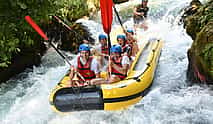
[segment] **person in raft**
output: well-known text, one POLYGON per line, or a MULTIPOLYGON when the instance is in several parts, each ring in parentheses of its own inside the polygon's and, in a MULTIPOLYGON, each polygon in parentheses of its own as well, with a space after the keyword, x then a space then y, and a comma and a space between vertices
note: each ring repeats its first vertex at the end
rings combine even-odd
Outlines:
POLYGON ((132 61, 131 57, 131 53, 132 49, 129 45, 128 43, 127 45, 127 40, 125 35, 121 34, 117 35, 117 40, 118 44, 122 47, 122 56, 128 56, 131 61, 132 61))
POLYGON ((113 45, 110 50, 110 59, 108 67, 109 70, 108 71, 109 73, 108 80, 107 80, 100 78, 95 79, 91 81, 91 84, 95 85, 104 84, 110 84, 124 79, 125 77, 126 79, 128 68, 129 70, 130 62, 129 57, 125 55, 122 55, 122 47, 119 45, 113 45))
POLYGON ((81 44, 79 47, 79 51, 80 55, 77 56, 72 62, 71 70, 69 75, 71 83, 71 86, 78 86, 87 85, 91 82, 90 81, 96 78, 100 78, 100 72, 99 65, 96 59, 91 56, 90 55, 90 46, 89 48, 88 44, 81 44))
POLYGON ((145 30, 149 29, 148 28, 147 23, 146 25, 146 20, 149 9, 147 6, 148 2, 148 0, 142 0, 141 4, 138 5, 134 7, 133 12, 133 18, 135 31, 137 27, 141 27, 145 30))
POLYGON ((106 66, 104 66, 108 64, 108 60, 107 62, 109 54, 109 53, 107 41, 107 36, 104 34, 99 34, 98 39, 99 40, 99 44, 95 46, 93 50, 92 49, 92 54, 97 56, 97 59, 100 65, 100 68, 104 70, 105 72, 106 70, 106 66))

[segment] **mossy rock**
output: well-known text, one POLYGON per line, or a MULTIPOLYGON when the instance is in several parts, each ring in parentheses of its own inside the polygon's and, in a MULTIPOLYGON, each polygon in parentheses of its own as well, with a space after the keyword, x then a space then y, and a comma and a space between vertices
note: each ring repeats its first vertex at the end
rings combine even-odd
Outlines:
MULTIPOLYGON (((200 8, 196 13, 186 18, 185 22, 186 28, 187 33, 191 36, 194 41, 191 47, 188 52, 189 63, 191 68, 194 72, 191 74, 199 74, 195 76, 201 77, 203 77, 199 75, 204 75, 205 77, 205 81, 208 82, 212 83, 213 81, 213 1, 209 1, 209 2, 201 7, 200 8)), ((188 71, 191 72, 193 71, 188 71)))
POLYGON ((199 34, 198 32, 197 38, 195 42, 198 42, 198 44, 196 48, 195 49, 195 53, 196 53, 198 54, 196 55, 201 57, 200 62, 201 60, 202 67, 207 75, 211 77, 212 80, 213 78, 213 71, 212 73, 213 65, 213 21, 211 22, 210 22, 205 26, 204 27, 200 32, 199 34))

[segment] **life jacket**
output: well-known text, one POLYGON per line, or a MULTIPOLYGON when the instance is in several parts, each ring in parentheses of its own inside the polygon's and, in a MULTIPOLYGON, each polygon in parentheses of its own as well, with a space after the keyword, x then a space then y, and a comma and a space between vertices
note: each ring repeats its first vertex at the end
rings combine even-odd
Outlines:
POLYGON ((149 8, 147 7, 138 6, 136 10, 138 12, 143 12, 144 13, 144 17, 147 17, 147 15, 149 8))
POLYGON ((132 46, 128 44, 126 44, 122 46, 122 53, 128 52, 126 53, 128 53, 128 57, 131 59, 132 50, 132 46))
POLYGON ((127 51, 128 49, 128 45, 126 44, 122 46, 122 53, 128 52, 127 51))
MULTIPOLYGON (((125 73, 125 75, 121 73, 118 71, 117 70, 117 69, 112 67, 111 70, 112 68, 111 72, 112 70, 111 74, 115 75, 121 79, 121 80, 125 78, 127 76, 125 73)), ((117 66, 122 67, 121 61, 122 63, 122 57, 118 58, 120 59, 116 59, 116 60, 112 58, 112 60, 111 58, 112 62, 114 62, 117 66)))
POLYGON ((101 45, 101 53, 106 54, 108 54, 108 49, 107 45, 101 45))
MULTIPOLYGON (((95 73, 93 73, 95 72, 91 70, 91 64, 93 57, 89 57, 89 58, 85 65, 82 64, 80 60, 80 56, 79 55, 77 62, 78 62, 78 66, 77 69, 79 73, 83 76, 85 80, 90 80, 96 77, 95 73)), ((79 78, 80 81, 83 81, 83 79, 79 78)))

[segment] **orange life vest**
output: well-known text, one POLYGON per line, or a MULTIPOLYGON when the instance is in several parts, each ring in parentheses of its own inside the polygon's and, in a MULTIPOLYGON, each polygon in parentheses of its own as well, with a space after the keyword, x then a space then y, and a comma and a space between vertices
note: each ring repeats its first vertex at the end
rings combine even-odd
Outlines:
POLYGON ((101 53, 109 55, 108 54, 108 49, 107 45, 102 45, 101 48, 101 53))
MULTIPOLYGON (((78 60, 78 65, 77 69, 79 73, 83 76, 85 80, 90 80, 96 77, 95 73, 93 73, 95 72, 91 70, 91 64, 93 57, 89 57, 89 58, 85 65, 82 64, 80 60, 80 56, 79 55, 77 62, 78 60)), ((82 82, 84 80, 80 78, 79 78, 82 82)))
MULTIPOLYGON (((115 68, 112 67, 112 72, 110 72, 114 75, 115 75, 121 79, 123 79, 127 76, 125 73, 125 75, 120 72, 115 68)), ((118 58, 120 59, 116 59, 116 60, 112 58, 112 60, 111 58, 112 62, 114 62, 117 66, 122 67, 121 61, 122 63, 122 57, 118 58)))

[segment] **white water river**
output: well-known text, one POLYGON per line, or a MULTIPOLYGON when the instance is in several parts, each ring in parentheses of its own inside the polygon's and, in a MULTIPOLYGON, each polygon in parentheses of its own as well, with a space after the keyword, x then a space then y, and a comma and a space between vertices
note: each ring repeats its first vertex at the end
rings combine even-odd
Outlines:
MULTIPOLYGON (((187 56, 187 51, 190 47, 192 42, 191 38, 187 35, 182 25, 177 25, 178 12, 185 6, 189 5, 190 0, 149 0, 150 11, 149 15, 152 21, 149 21, 149 30, 143 33, 147 38, 156 37, 160 38, 164 41, 164 45, 152 87, 149 93, 137 104, 132 106, 128 110, 110 112, 106 111, 94 111, 74 112, 66 115, 58 114, 51 110, 48 99, 50 92, 67 71, 69 67, 54 51, 50 51, 43 57, 41 66, 29 69, 15 77, 11 78, 7 83, 2 83, 0 86, 0 124, 213 124, 213 91, 209 88, 203 85, 190 85, 186 78, 186 72, 188 63, 187 56)), ((95 39, 98 33, 102 32, 101 25, 99 22, 85 20, 80 21, 89 28, 95 39)), ((132 23, 132 19, 128 19, 127 26, 131 27, 132 23)), ((119 25, 113 22, 113 28, 119 25)), ((122 11, 122 5, 118 6, 122 11)), ((131 0, 130 4, 134 2, 131 0)))

